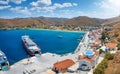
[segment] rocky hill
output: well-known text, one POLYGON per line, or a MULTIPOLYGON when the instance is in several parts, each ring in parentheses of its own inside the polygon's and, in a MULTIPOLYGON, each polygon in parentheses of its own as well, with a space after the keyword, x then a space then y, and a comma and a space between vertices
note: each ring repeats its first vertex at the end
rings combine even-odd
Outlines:
POLYGON ((67 25, 76 26, 96 26, 97 24, 97 26, 101 24, 104 20, 95 18, 92 18, 84 16, 80 16, 78 17, 77 17, 69 19, 65 18, 61 18, 47 17, 39 17, 25 18, 21 18, 7 19, 2 19, 1 17, 0 22, 0 28, 5 28, 10 27, 8 28, 15 27, 32 27, 39 28, 48 27, 52 25, 58 26, 62 25, 63 26, 67 25))
POLYGON ((40 21, 42 20, 37 19, 33 19, 29 18, 31 19, 25 18, 26 19, 20 18, 16 18, 18 19, 0 19, 0 28, 7 27, 40 27, 44 26, 44 22, 40 21))
POLYGON ((118 17, 116 17, 108 19, 103 23, 102 24, 102 25, 107 26, 113 26, 115 28, 120 28, 120 16, 118 17))
POLYGON ((86 16, 78 16, 80 17, 76 17, 68 20, 62 23, 65 25, 69 25, 82 26, 101 26, 99 25, 105 21, 102 19, 95 18, 91 18, 86 16))
POLYGON ((42 28, 46 28, 52 26, 50 25, 58 26, 62 26, 60 25, 68 27, 68 25, 71 26, 102 26, 100 25, 108 26, 106 25, 113 26, 115 28, 120 28, 120 16, 118 17, 116 17, 108 19, 106 19, 92 18, 85 16, 81 16, 69 19, 68 18, 64 18, 48 17, 44 17, 40 16, 42 17, 38 17, 22 18, 6 19, 2 19, 1 17, 0 22, 0 28, 6 28, 21 27, 19 28, 23 27, 27 27, 42 28))

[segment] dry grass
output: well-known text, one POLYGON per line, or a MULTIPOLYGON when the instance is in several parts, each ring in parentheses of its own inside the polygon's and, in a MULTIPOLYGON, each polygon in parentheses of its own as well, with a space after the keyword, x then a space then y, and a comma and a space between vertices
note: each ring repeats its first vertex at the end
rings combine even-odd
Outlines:
POLYGON ((120 69, 119 71, 120 67, 120 63, 113 63, 113 60, 112 60, 108 62, 108 68, 105 69, 105 74, 120 74, 120 69))
POLYGON ((120 74, 120 51, 118 51, 115 55, 113 60, 110 60, 108 63, 108 68, 105 69, 105 74, 120 74))
POLYGON ((20 27, 33 26, 31 25, 36 24, 34 27, 42 27, 44 23, 45 26, 54 25, 63 25, 64 27, 64 25, 79 26, 92 25, 93 26, 94 24, 94 26, 98 25, 96 26, 100 25, 97 19, 87 17, 83 16, 79 17, 78 17, 70 19, 56 18, 46 18, 48 17, 44 18, 26 18, 12 19, 0 19, 0 27, 5 27, 3 26, 8 27, 6 26, 11 27, 20 27))
POLYGON ((120 38, 120 29, 114 29, 110 31, 108 31, 108 33, 112 33, 115 34, 115 33, 119 34, 119 36, 112 39, 110 42, 117 43, 118 43, 118 39, 120 38))

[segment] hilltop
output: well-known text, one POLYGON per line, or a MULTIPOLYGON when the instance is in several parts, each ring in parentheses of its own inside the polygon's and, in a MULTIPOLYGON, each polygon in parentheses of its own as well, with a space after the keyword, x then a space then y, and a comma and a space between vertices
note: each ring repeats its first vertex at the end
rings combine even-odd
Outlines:
POLYGON ((63 23, 63 24, 68 25, 81 26, 101 26, 99 25, 105 21, 102 19, 96 18, 92 18, 85 16, 78 16, 80 17, 76 17, 68 20, 64 22, 63 23))
POLYGON ((119 16, 117 17, 116 17, 108 19, 103 23, 102 24, 102 25, 107 26, 113 26, 115 28, 120 28, 120 16, 119 16))
POLYGON ((30 27, 35 28, 49 28, 51 26, 64 26, 62 27, 67 26, 67 27, 70 26, 97 26, 95 25, 99 26, 104 20, 102 19, 92 18, 84 16, 81 16, 73 18, 69 19, 67 18, 63 18, 49 17, 35 17, 25 18, 21 18, 7 19, 2 19, 1 17, 0 22, 0 28, 14 28, 15 27, 20 28, 23 27, 21 28, 28 27, 32 28, 30 27))
POLYGON ((65 29, 69 27, 76 27, 91 26, 113 26, 115 28, 120 28, 120 15, 119 17, 115 17, 113 18, 107 19, 93 18, 85 16, 80 16, 72 18, 63 18, 51 17, 47 17, 39 16, 41 17, 37 17, 21 18, 5 19, 1 18, 0 21, 0 28, 6 28, 4 29, 9 28, 41 28, 48 29, 52 27, 50 26, 58 27, 65 28, 65 29))

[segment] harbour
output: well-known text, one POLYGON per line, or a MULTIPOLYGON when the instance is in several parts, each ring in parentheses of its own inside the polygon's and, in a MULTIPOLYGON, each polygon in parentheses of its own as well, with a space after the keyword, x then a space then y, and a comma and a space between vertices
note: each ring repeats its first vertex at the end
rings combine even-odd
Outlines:
POLYGON ((28 30, 30 31, 25 30, 21 31, 23 30, 10 30, 8 31, 0 31, 1 39, 0 39, 2 43, 0 43, 0 48, 1 48, 4 53, 5 51, 6 56, 8 56, 8 59, 11 65, 25 58, 31 57, 26 53, 26 52, 24 48, 23 47, 22 43, 21 36, 27 34, 31 37, 32 40, 38 44, 38 46, 40 46, 42 54, 49 52, 49 53, 58 54, 62 55, 68 53, 66 54, 74 52, 75 49, 79 43, 80 42, 76 39, 81 39, 83 37, 84 33, 83 32, 78 33, 80 32, 74 32, 58 31, 50 31, 50 32, 49 34, 49 30, 28 30), (62 35, 64 37, 62 38, 58 38, 58 35, 62 35), (61 44, 65 44, 63 45, 61 47, 61 44), (50 40, 49 37, 52 37, 50 40), (15 53, 17 52, 19 51, 19 53, 15 53), (82 33, 82 36, 81 34, 82 33), (67 41, 64 41, 65 40, 67 41), (57 45, 54 45, 55 44, 57 45), (72 47, 69 47, 70 46, 72 47))
MULTIPOLYGON (((20 71, 15 73, 19 74, 20 74, 24 72, 27 73, 28 72, 29 73, 31 71, 35 70, 35 74, 40 74, 38 73, 43 74, 45 74, 47 70, 53 69, 52 68, 54 63, 58 61, 65 60, 67 57, 67 59, 71 59, 75 61, 79 60, 77 58, 79 54, 88 49, 86 48, 85 46, 83 51, 81 48, 81 44, 80 42, 75 51, 78 51, 74 53, 70 53, 62 55, 62 56, 57 54, 51 53, 47 52, 49 53, 45 53, 38 57, 39 58, 33 57, 24 59, 16 63, 12 66, 10 67, 12 67, 9 72, 12 74, 13 72, 14 74, 14 70, 15 71, 19 70, 20 71), (24 67, 24 69, 20 69, 23 68, 24 67), (28 60, 29 58, 29 62, 28 60), (51 59, 53 60, 50 60, 51 59)), ((85 42, 84 39, 88 38, 88 36, 89 32, 87 32, 84 36, 82 40, 83 44, 84 42, 89 44, 87 41, 89 41, 89 39, 85 42)), ((4 73, 7 74, 7 72, 4 73)))

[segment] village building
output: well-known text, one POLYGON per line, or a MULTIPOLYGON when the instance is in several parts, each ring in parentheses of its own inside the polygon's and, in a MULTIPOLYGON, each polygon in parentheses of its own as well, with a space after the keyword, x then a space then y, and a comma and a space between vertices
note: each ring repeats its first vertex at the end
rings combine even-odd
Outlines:
POLYGON ((101 50, 106 54, 108 51, 108 46, 107 48, 105 45, 103 46, 98 50, 102 49, 101 50))
POLYGON ((117 48, 117 43, 110 42, 105 45, 107 46, 109 50, 116 50, 117 48))
POLYGON ((117 43, 111 42, 110 42, 106 44, 106 46, 108 50, 109 51, 111 52, 109 53, 115 53, 117 50, 117 43))
POLYGON ((78 57, 79 63, 79 69, 82 70, 89 70, 94 67, 95 67, 96 63, 97 64, 99 57, 99 52, 97 51, 90 50, 86 50, 85 52, 78 56, 80 57, 78 57))
POLYGON ((70 59, 68 59, 54 63, 54 65, 53 70, 58 73, 61 72, 63 73, 68 71, 68 67, 69 68, 75 64, 75 62, 74 61, 70 59))

